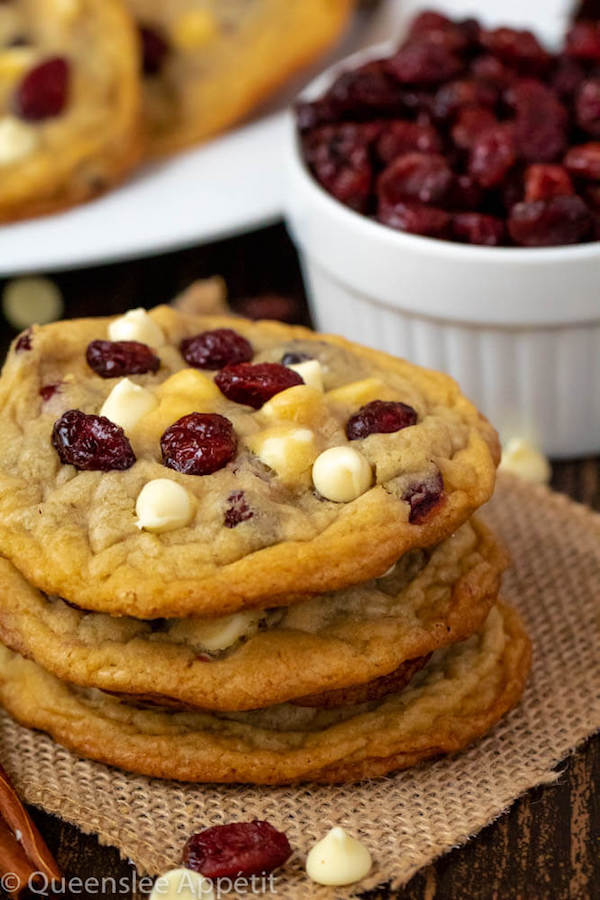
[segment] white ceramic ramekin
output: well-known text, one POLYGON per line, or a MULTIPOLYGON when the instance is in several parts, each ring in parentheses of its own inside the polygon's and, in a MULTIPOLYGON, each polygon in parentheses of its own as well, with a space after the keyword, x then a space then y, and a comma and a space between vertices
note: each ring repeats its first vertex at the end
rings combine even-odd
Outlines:
MULTIPOLYGON (((290 231, 299 251, 316 326, 321 330, 336 333, 454 375, 465 392, 498 428, 504 441, 514 436, 526 437, 554 458, 592 454, 600 452, 600 242, 577 246, 539 249, 474 247, 397 232, 348 209, 325 192, 306 169, 300 154, 294 119, 290 113, 286 141, 287 186, 286 211, 290 231)), ((390 50, 380 46, 337 65, 311 84, 303 96, 317 97, 339 70, 390 50)))

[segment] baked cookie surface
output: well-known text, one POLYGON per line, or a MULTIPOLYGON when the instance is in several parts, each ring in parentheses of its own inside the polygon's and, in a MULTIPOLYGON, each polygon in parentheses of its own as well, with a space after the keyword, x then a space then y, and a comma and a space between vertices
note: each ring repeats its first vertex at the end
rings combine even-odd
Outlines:
POLYGON ((530 643, 517 614, 501 604, 492 609, 480 633, 437 653, 405 690, 376 703, 331 710, 308 709, 286 704, 252 712, 223 714, 159 712, 136 708, 101 692, 69 687, 36 665, 1 646, 0 651, 0 702, 21 723, 44 731, 80 755, 143 774, 186 781, 268 783, 272 784, 299 781, 341 782, 376 776, 411 766, 427 758, 458 751, 488 731, 520 698, 530 665, 530 643))
POLYGON ((144 621, 83 612, 31 588, 9 561, 0 560, 0 641, 67 682, 126 695, 139 695, 158 704, 173 701, 202 709, 237 710, 258 708, 292 700, 302 705, 335 706, 395 691, 434 650, 466 638, 481 626, 497 597, 501 573, 505 563, 504 553, 487 529, 473 519, 431 552, 417 551, 404 555, 388 576, 329 595, 323 595, 282 609, 240 612, 226 618, 144 621))
POLYGON ((147 145, 149 155, 162 155, 201 141, 223 130, 246 115, 291 75, 314 59, 338 37, 349 18, 355 0, 167 0, 127 0, 128 7, 141 28, 144 54, 144 72, 143 87, 147 145))
POLYGON ((72 0, 68 1, 13 0, 0 6, 0 222, 48 213, 87 200, 116 183, 133 167, 140 155, 139 44, 135 29, 120 0, 72 0))
POLYGON ((216 317, 193 317, 160 306, 149 314, 140 311, 115 319, 74 320, 31 329, 14 341, 0 380, 0 549, 34 586, 86 609, 145 618, 224 615, 241 609, 278 606, 379 576, 406 551, 441 543, 492 495, 499 452, 496 433, 448 377, 346 341, 278 323, 216 317), (135 352, 122 346, 122 335, 136 336, 135 352), (250 360, 220 368, 230 357, 250 360))

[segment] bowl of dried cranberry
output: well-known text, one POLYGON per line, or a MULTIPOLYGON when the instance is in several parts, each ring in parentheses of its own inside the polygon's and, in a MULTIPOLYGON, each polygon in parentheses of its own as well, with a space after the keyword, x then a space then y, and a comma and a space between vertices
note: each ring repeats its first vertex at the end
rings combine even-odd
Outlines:
POLYGON ((473 20, 458 22, 427 12, 415 19, 403 44, 372 47, 328 70, 307 88, 290 116, 286 149, 288 176, 286 210, 290 230, 299 250, 315 319, 320 330, 337 332, 428 366, 448 371, 498 427, 504 440, 516 435, 529 438, 553 457, 567 457, 600 451, 600 406, 595 389, 600 341, 600 23, 579 22, 571 28, 559 53, 550 53, 531 33, 505 28, 486 30, 473 20))

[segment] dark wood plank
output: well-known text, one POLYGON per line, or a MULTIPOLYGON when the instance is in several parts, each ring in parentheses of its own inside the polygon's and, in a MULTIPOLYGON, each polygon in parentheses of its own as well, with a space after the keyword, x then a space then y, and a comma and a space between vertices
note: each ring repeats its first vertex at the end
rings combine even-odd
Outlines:
MULTIPOLYGON (((502 900, 534 900, 538 898, 580 900, 600 896, 600 737, 590 741, 560 767, 561 775, 556 784, 533 790, 516 802, 508 812, 465 845, 456 849, 414 877, 404 890, 393 892, 384 889, 364 895, 369 900, 502 900)), ((68 316, 110 314, 138 305, 151 306, 168 299, 196 278, 224 274, 234 304, 243 297, 275 292, 305 300, 296 254, 283 226, 275 226, 242 237, 151 259, 54 275, 63 292, 68 316)), ((130 867, 113 848, 101 848, 95 838, 83 835, 76 828, 42 812, 32 812, 67 876, 130 879, 130 867)), ((555 464, 553 487, 600 510, 600 460, 594 459, 555 464)), ((15 334, 5 323, 0 336, 0 353, 15 334)), ((308 321, 308 310, 302 305, 300 320, 308 321)), ((125 893, 106 892, 103 896, 128 897, 125 893)))

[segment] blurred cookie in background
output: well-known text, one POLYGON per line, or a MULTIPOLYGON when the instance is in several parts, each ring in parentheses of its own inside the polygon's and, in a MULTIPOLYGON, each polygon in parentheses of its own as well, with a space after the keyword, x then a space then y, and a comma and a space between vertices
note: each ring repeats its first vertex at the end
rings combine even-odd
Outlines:
POLYGON ((150 156, 160 156, 196 143, 225 129, 242 118, 271 94, 295 72, 310 63, 340 35, 354 7, 353 0, 171 0, 126 0, 140 28, 143 58, 143 85, 147 151, 150 156))
POLYGON ((0 223, 46 213, 76 204, 99 194, 123 178, 139 159, 139 89, 136 30, 120 0, 71 0, 67 3, 56 0, 16 0, 0 7, 0 223))

